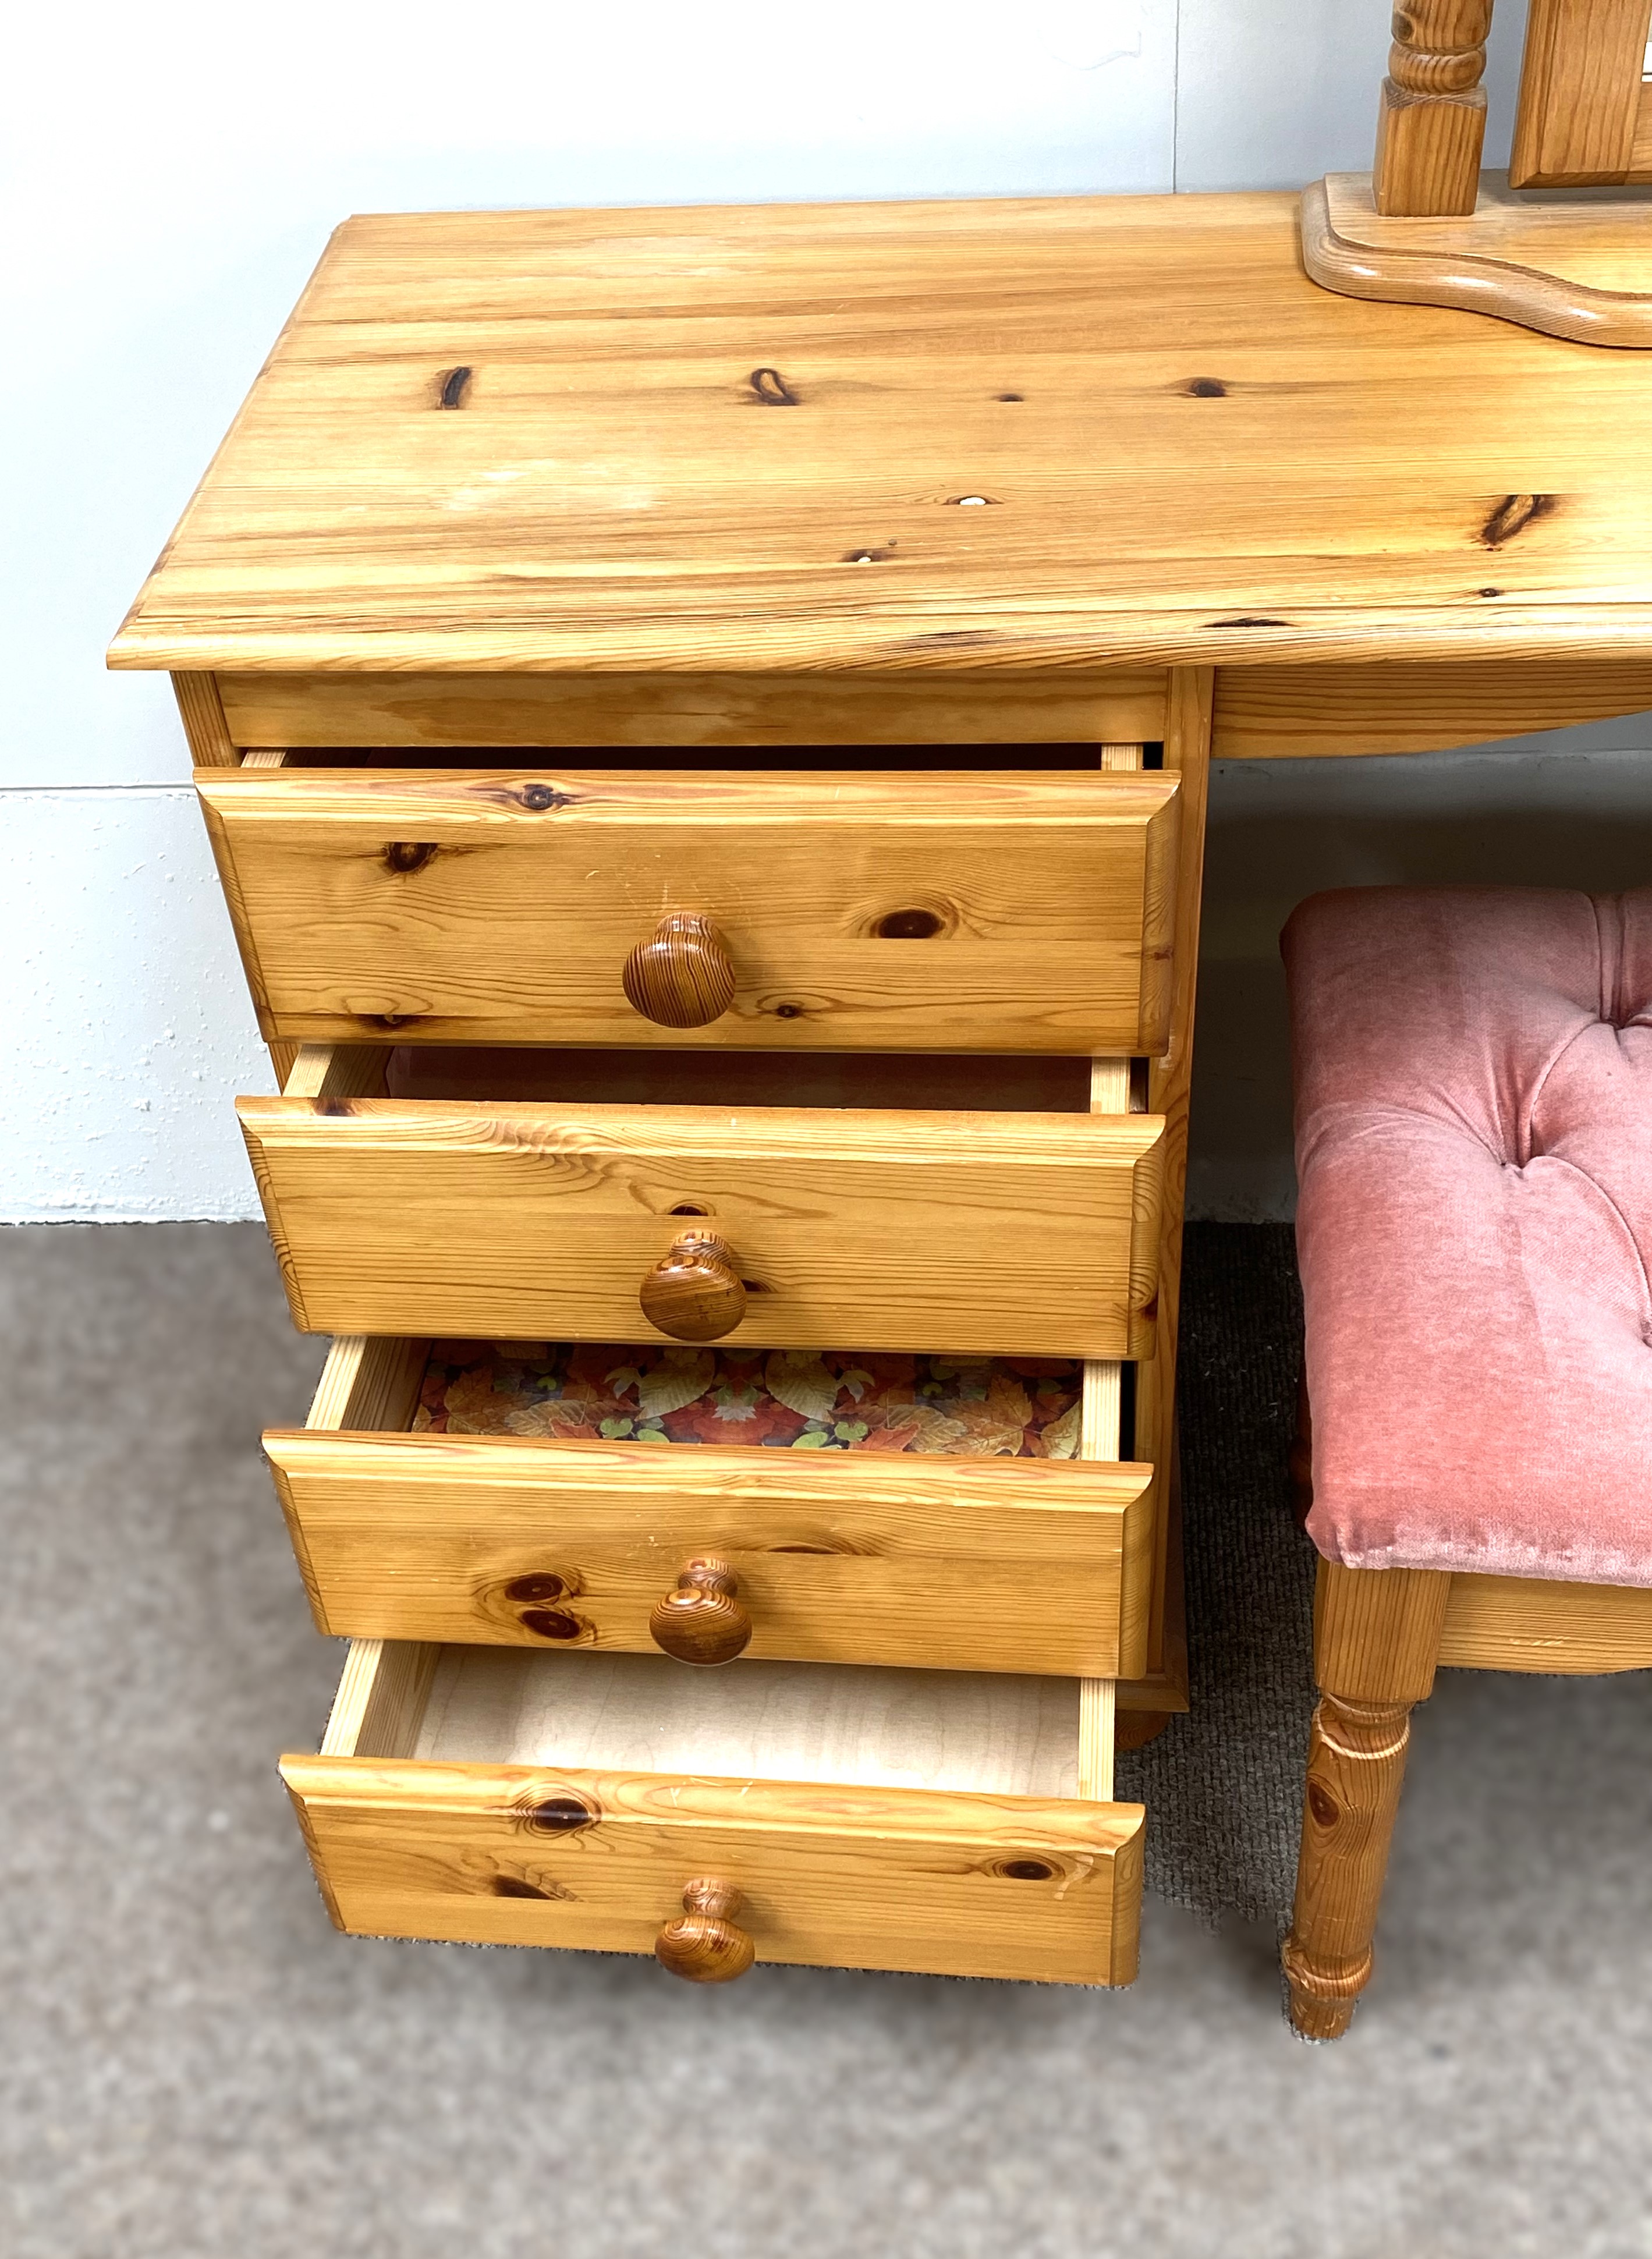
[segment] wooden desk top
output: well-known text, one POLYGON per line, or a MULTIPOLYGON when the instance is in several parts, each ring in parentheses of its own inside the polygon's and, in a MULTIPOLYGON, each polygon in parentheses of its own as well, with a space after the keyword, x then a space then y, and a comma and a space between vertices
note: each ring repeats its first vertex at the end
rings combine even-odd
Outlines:
POLYGON ((1616 654, 1647 649, 1652 616, 1652 388, 1644 356, 1572 346, 1466 313, 1352 301, 1319 289, 1300 270, 1293 196, 1235 196, 356 217, 341 227, 110 653, 112 666, 201 670, 706 671, 1033 669, 1133 663, 1616 654))

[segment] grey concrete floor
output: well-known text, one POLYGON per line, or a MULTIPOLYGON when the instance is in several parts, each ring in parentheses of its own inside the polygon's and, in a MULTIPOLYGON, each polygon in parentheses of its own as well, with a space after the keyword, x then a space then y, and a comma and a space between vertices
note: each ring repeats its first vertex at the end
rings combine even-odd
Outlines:
POLYGON ((314 1635, 255 1444, 260 1425, 301 1418, 321 1350, 291 1336, 262 1234, 241 1226, 39 1229, 0 1233, 0 1342, 10 1376, 1 1449, 0 1776, 0 2248, 11 2259, 450 2259, 564 2252, 574 2259, 837 2259, 837 2255, 1193 2259, 1645 2259, 1651 2252, 1652 1685, 1644 1676, 1575 1683, 1449 1675, 1420 1720, 1371 1998, 1346 2042, 1306 2049, 1281 2025, 1270 1935, 1148 1905, 1142 1979, 1127 1995, 763 1968, 728 1992, 691 1992, 641 1962, 342 1940, 329 1929, 272 1767, 281 1747, 315 1745, 342 1650, 314 1635))

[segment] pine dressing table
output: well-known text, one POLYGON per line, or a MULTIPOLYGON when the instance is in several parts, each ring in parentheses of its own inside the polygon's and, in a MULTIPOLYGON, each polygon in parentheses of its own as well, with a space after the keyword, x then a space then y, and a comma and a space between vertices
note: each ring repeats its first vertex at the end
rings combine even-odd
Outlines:
POLYGON ((716 1980, 760 1958, 1116 1984, 1135 1974, 1143 1810, 1112 1798, 1112 1754, 1186 1706, 1173 1500, 1176 1317, 1207 773, 1211 758, 1413 752, 1652 707, 1652 430, 1641 363, 1447 310, 1333 296, 1301 272, 1294 197, 1255 196, 361 217, 340 228, 110 655, 172 676, 248 979, 284 1094, 239 1109, 296 1322, 337 1337, 308 1428, 266 1439, 318 1627, 353 1640, 323 1750, 283 1764, 333 1919, 370 1933, 654 1951, 680 1975, 716 1980), (752 1411, 763 1382, 810 1449, 674 1448, 684 1397, 752 1411), (880 1358, 916 1362, 954 1424, 928 1452, 842 1408, 887 1396, 880 1358), (559 1430, 582 1344, 635 1345, 595 1377, 626 1416, 559 1430))

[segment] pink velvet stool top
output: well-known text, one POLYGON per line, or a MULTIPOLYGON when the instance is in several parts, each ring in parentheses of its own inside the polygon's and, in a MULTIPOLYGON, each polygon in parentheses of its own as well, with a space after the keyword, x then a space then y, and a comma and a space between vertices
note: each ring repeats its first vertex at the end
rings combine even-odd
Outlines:
POLYGON ((1306 1305, 1314 1500, 1308 1529, 1321 1554, 1351 1566, 1449 1569, 1625 1585, 1652 1584, 1652 887, 1614 897, 1531 888, 1368 888, 1320 894, 1298 907, 1282 937, 1292 1008, 1300 1208, 1296 1231, 1306 1305))

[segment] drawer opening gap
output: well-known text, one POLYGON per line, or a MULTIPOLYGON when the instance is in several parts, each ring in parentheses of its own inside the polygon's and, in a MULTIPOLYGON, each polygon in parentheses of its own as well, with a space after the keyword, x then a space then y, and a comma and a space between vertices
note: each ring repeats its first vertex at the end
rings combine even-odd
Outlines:
MULTIPOLYGON (((871 1453, 1071 1459, 1080 1456, 1085 1364, 1079 1359, 704 1347, 692 1372, 701 1391, 661 1410, 670 1397, 682 1398, 687 1360, 672 1344, 479 1341, 405 1341, 344 1337, 334 1341, 306 1424, 311 1429, 498 1436, 505 1441, 652 1441, 678 1445, 787 1449, 871 1453), (828 1379, 840 1382, 831 1403, 822 1403, 828 1379)), ((1118 1369, 1129 1435, 1135 1368, 1118 1369)), ((1084 1456, 1116 1457, 1116 1426, 1106 1448, 1084 1456)))
POLYGON ((480 1764, 1065 1798, 1080 1795, 1080 1686, 1072 1679, 833 1664, 751 1662, 734 1671, 707 1671, 647 1655, 554 1656, 525 1650, 361 1641, 353 1642, 323 1754, 450 1764, 480 1764))
POLYGON ((714 744, 533 746, 511 745, 286 747, 284 766, 296 769, 425 773, 434 770, 556 771, 572 768, 624 773, 645 764, 688 770, 783 775, 794 781, 806 780, 818 771, 869 773, 1093 773, 1097 765, 1097 742, 988 744, 985 745, 896 744, 805 745, 776 744, 736 746, 714 744))
POLYGON ((617 1104, 1054 1113, 1089 1112, 1089 1059, 1054 1054, 936 1054, 544 1049, 402 1044, 388 1050, 386 1091, 394 1099, 505 1103, 617 1104))

